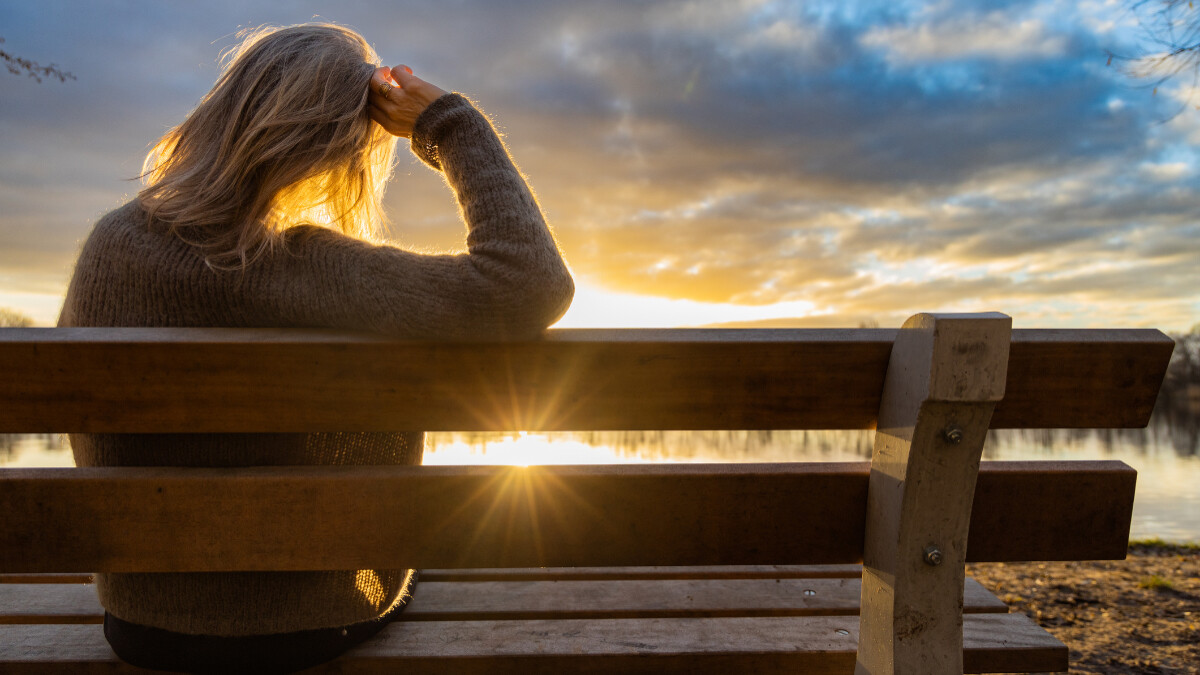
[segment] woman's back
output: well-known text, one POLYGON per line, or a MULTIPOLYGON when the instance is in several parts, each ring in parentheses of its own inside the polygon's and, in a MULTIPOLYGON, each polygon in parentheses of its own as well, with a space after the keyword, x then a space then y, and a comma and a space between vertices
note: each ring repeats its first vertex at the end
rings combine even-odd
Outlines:
MULTIPOLYGON (((413 339, 525 338, 536 334, 564 313, 574 292, 571 279, 534 198, 487 119, 462 96, 447 94, 422 109, 412 126, 412 150, 434 169, 442 170, 456 194, 468 228, 466 255, 425 256, 361 239, 364 230, 336 220, 323 226, 304 223, 324 207, 312 208, 313 191, 341 173, 319 158, 281 187, 266 179, 275 169, 254 159, 237 168, 221 161, 180 163, 172 176, 170 151, 198 141, 185 133, 158 148, 157 183, 98 222, 80 254, 59 325, 92 326, 296 326, 370 330, 413 339), (241 206, 200 209, 186 199, 189 185, 195 187, 193 199, 212 199, 210 186, 195 183, 197 175, 248 172, 277 191, 264 202, 260 194, 235 195, 241 206)), ((134 661, 149 644, 179 637, 181 646, 207 652, 224 644, 262 646, 264 638, 283 636, 350 635, 402 605, 408 569, 269 573, 103 575, 96 581, 101 600, 119 634, 108 633, 121 657, 134 661), (141 628, 168 633, 139 638, 141 628)), ((78 465, 246 466, 270 464, 419 464, 422 433, 234 434, 187 434, 169 435, 72 435, 72 444, 78 465)), ((359 132, 358 159, 365 165, 391 152, 378 146, 378 125, 366 118, 367 94, 352 125, 334 115, 332 125, 359 132)), ((382 183, 352 200, 330 199, 328 209, 346 219, 370 215, 382 191, 382 183)), ((365 90, 375 68, 363 60, 363 81, 344 85, 365 90)), ((368 185, 355 178, 337 184, 351 191, 368 185)), ((179 667, 149 654, 146 666, 179 667)))

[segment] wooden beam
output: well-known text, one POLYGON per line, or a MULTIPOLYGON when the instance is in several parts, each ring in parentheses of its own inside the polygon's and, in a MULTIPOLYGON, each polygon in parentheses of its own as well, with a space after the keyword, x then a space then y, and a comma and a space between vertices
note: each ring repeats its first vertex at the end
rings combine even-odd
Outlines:
MULTIPOLYGON (((869 466, 864 463, 700 464, 533 467, 271 467, 239 469, 124 468, 0 469, 0 538, 0 573, 36 572, 298 570, 382 568, 466 568, 569 566, 842 564, 861 562, 869 466)), ((1133 499, 1133 470, 1120 462, 992 462, 983 464, 973 513, 968 561, 1091 559, 1123 556, 1127 530, 1112 525, 1127 515, 1133 499)))
MULTIPOLYGON (((677 617, 853 615, 859 612, 860 579, 708 579, 452 582, 428 582, 422 579, 417 593, 396 620, 405 621, 578 619, 583 618, 656 618, 677 617)), ((93 586, 82 584, 0 584, 0 624, 41 623, 101 623, 104 614, 93 586)), ((1007 613, 1007 606, 973 579, 966 579, 964 613, 1007 613)))
POLYGON ((0 584, 90 584, 94 582, 94 575, 90 574, 42 573, 28 573, 24 574, 0 574, 0 584))
POLYGON ((1015 330, 1012 334, 1004 399, 997 404, 991 422, 991 428, 1122 428, 1143 427, 1148 423, 1174 347, 1172 340, 1157 330, 1083 330, 1057 329, 1015 330))
POLYGON ((102 624, 104 611, 98 600, 95 587, 91 584, 52 584, 48 583, 20 584, 0 584, 0 624, 102 624))
POLYGON ((1136 471, 1122 463, 1079 472, 1080 464, 1070 461, 1040 461, 1036 462, 983 462, 976 486, 966 556, 968 562, 1060 561, 1081 559, 1124 560, 1127 554, 1137 475, 1136 471), (1084 543, 1076 539, 1075 532, 1094 538, 1085 554, 1075 547, 1084 543), (1005 531, 1005 542, 985 533, 1005 531))
MULTIPOLYGON (((199 432, 560 430, 661 429, 849 429, 874 427, 895 330, 882 329, 556 330, 537 341, 516 343, 438 343, 394 341, 374 335, 293 329, 112 328, 0 328, 0 432, 199 432)), ((997 427, 1042 427, 1145 426, 1174 343, 1155 330, 1014 330, 1008 392, 994 416, 997 427)))
MULTIPOLYGON (((862 565, 852 564, 831 565, 653 566, 629 567, 549 567, 527 568, 421 569, 420 577, 423 582, 468 581, 555 581, 580 580, 731 579, 838 578, 860 578, 862 565)), ((89 574, 44 573, 26 573, 22 574, 0 574, 0 584, 89 584, 94 582, 94 576, 89 574)))
MULTIPOLYGON (((305 672, 371 675, 400 672, 466 675, 478 673, 528 675, 571 673, 693 673, 704 672, 807 673, 819 675, 845 675, 852 671, 859 632, 856 617, 731 618, 528 621, 402 622, 390 625, 377 636, 330 663, 305 672)), ((9 675, 60 673, 144 673, 118 661, 97 626, 84 625, 0 625, 0 670, 9 675)), ((967 617, 964 627, 964 664, 966 672, 1063 671, 1067 669, 1067 648, 1022 614, 980 614, 967 617)))
MULTIPOLYGON (((856 564, 833 565, 741 565, 705 566, 588 567, 500 568, 458 569, 421 569, 420 581, 521 581, 616 580, 697 579, 787 579, 810 578, 861 578, 861 566, 856 564)), ((1 584, 5 575, 0 575, 1 584)))

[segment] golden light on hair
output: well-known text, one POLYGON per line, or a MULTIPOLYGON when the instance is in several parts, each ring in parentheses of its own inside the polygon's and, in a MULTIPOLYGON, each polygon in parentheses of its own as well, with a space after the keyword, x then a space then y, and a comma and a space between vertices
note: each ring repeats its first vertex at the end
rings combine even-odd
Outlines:
POLYGON ((149 153, 142 168, 147 184, 138 197, 155 222, 203 249, 209 266, 222 269, 243 267, 285 241, 286 230, 301 224, 324 226, 363 239, 373 239, 382 228, 382 195, 392 168, 396 139, 368 118, 367 110, 368 82, 380 59, 359 34, 333 24, 305 24, 280 28, 266 27, 244 33, 240 44, 222 56, 222 76, 182 124, 168 131, 149 153))

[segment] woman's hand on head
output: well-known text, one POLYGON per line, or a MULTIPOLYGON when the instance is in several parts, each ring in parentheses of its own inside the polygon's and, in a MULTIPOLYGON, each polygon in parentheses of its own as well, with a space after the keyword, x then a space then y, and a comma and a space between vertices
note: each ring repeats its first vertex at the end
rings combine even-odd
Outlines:
POLYGON ((383 67, 377 68, 370 81, 368 110, 370 117, 390 133, 396 136, 407 138, 411 136, 416 120, 428 105, 447 93, 438 87, 412 75, 412 70, 403 64, 390 69, 383 67))

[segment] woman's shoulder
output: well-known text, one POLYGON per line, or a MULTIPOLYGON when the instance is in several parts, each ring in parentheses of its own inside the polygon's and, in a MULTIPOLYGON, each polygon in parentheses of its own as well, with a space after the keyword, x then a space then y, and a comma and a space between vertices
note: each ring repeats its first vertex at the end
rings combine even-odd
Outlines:
POLYGON ((96 221, 88 237, 88 242, 109 240, 115 237, 125 237, 149 229, 149 219, 148 215, 138 199, 134 198, 100 216, 96 221))
POLYGON ((97 224, 124 223, 131 223, 135 222, 143 224, 147 223, 148 217, 146 211, 138 198, 135 197, 128 200, 104 214, 97 220, 97 224))
POLYGON ((165 228, 153 227, 152 219, 140 202, 134 198, 100 216, 85 239, 76 263, 76 272, 101 268, 112 270, 144 270, 164 265, 176 267, 185 266, 184 261, 195 256, 190 251, 189 246, 165 228))

